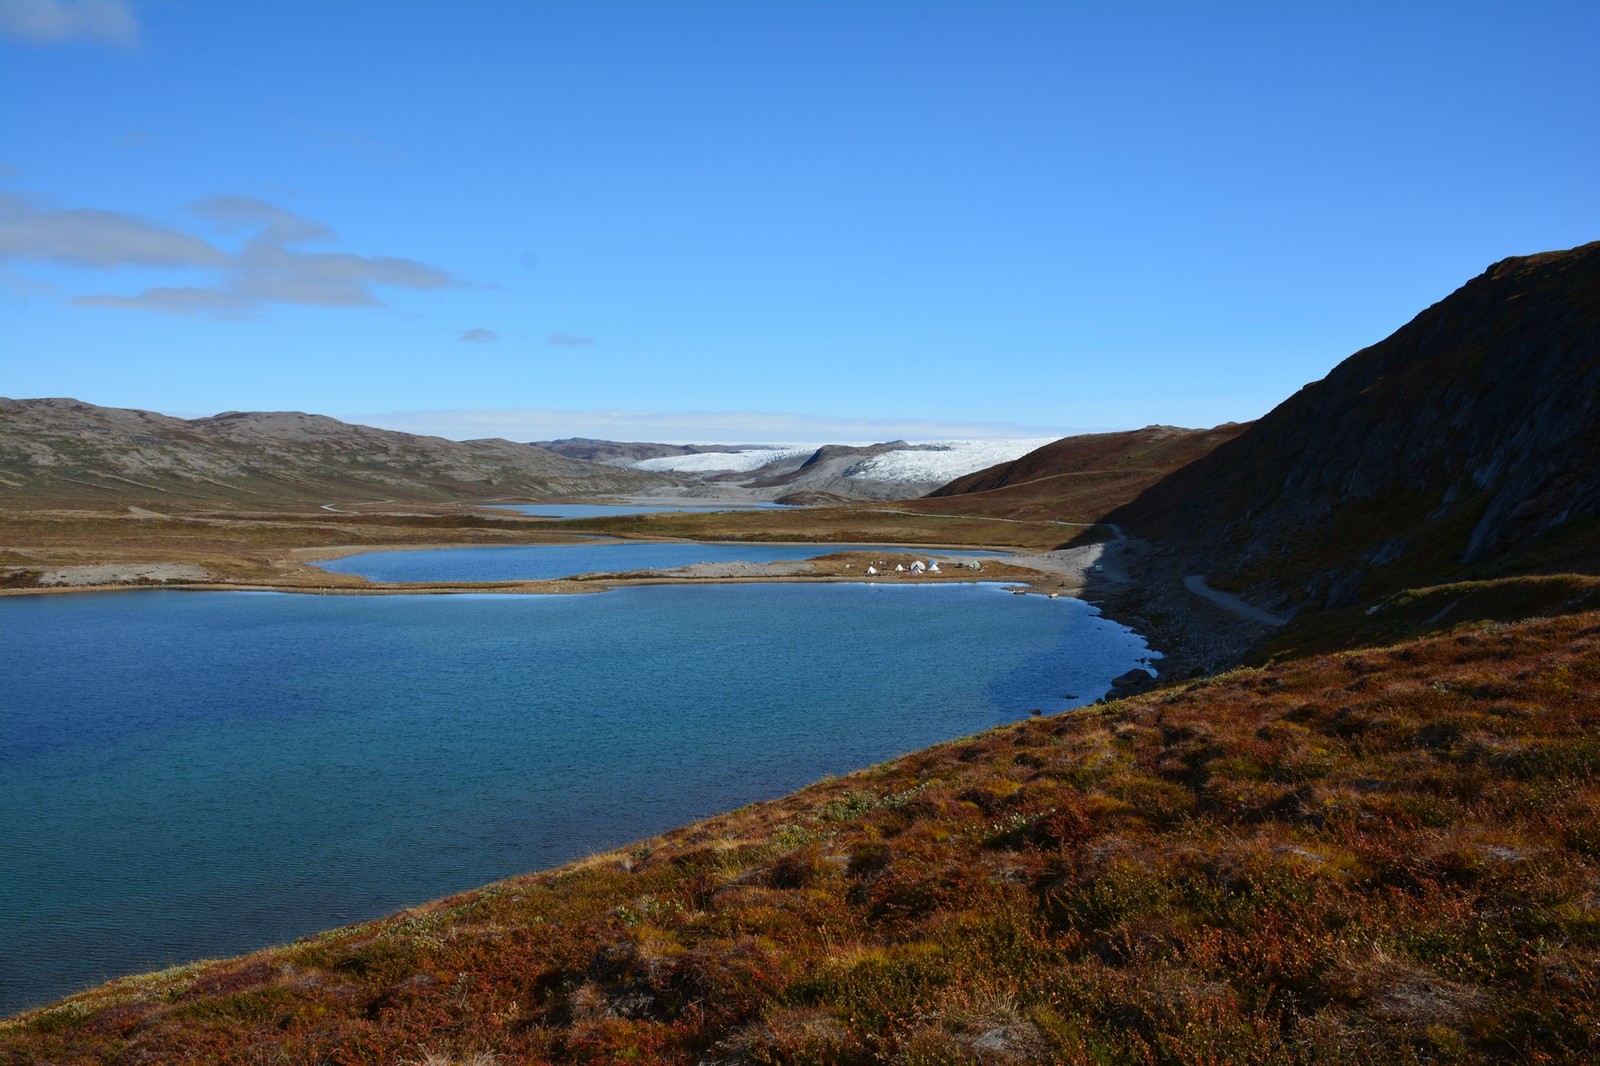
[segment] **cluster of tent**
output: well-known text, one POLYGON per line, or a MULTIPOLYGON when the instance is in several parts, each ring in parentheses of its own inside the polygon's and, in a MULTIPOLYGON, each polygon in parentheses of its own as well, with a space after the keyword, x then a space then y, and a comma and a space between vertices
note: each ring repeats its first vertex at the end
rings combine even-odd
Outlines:
MULTIPOLYGON (((900 573, 908 572, 912 574, 933 573, 938 573, 942 572, 937 560, 931 560, 926 564, 919 560, 914 560, 909 568, 898 563, 893 567, 893 572, 900 573)), ((868 576, 878 575, 880 571, 875 564, 869 565, 866 572, 868 576)))

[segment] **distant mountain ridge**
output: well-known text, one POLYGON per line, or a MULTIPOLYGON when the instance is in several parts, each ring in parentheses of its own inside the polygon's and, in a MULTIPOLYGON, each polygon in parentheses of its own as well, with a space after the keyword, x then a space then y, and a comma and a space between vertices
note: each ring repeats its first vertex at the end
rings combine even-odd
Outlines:
POLYGON ((1221 574, 1274 610, 1343 607, 1410 583, 1561 569, 1596 572, 1600 551, 1600 241, 1573 249, 1502 260, 1377 344, 1356 353, 1217 449, 1173 473, 1105 517, 1162 543, 1192 567, 1221 574))
POLYGON ((263 508, 340 501, 442 502, 504 496, 580 495, 658 490, 675 486, 680 479, 578 461, 527 445, 498 439, 461 442, 349 424, 329 417, 298 412, 228 412, 204 418, 182 419, 141 410, 101 407, 72 399, 0 399, 0 505, 13 507, 204 506, 263 508))

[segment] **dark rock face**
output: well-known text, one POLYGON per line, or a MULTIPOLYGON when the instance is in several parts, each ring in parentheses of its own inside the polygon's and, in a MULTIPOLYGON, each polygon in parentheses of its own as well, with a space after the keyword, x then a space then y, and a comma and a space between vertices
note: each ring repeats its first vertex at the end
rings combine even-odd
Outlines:
POLYGON ((1234 440, 1165 479, 1108 518, 1167 542, 1196 569, 1238 573, 1252 582, 1254 594, 1281 609, 1303 604, 1333 608, 1352 603, 1385 586, 1385 576, 1438 580, 1490 574, 1526 559, 1557 551, 1550 563, 1585 570, 1600 562, 1593 537, 1569 537, 1559 551, 1549 535, 1600 515, 1600 241, 1571 250, 1503 260, 1378 344, 1352 355, 1321 381, 1306 386, 1234 440))
POLYGON ((1126 672, 1112 680, 1110 698, 1121 698, 1139 693, 1154 687, 1156 680, 1150 673, 1143 669, 1136 668, 1126 672))

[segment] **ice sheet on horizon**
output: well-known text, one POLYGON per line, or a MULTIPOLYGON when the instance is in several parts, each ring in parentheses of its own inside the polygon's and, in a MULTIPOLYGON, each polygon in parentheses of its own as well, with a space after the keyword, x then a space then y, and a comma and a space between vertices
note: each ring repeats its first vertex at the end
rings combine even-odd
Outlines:
POLYGON ((846 476, 865 480, 915 482, 946 482, 996 464, 1013 460, 1059 438, 1046 438, 953 440, 919 442, 920 446, 934 448, 938 450, 896 450, 871 457, 852 467, 846 476))
POLYGON ((632 465, 637 469, 660 472, 667 471, 690 473, 739 472, 750 471, 781 459, 813 453, 819 445, 804 444, 800 445, 784 445, 734 452, 713 452, 653 458, 639 461, 632 465))

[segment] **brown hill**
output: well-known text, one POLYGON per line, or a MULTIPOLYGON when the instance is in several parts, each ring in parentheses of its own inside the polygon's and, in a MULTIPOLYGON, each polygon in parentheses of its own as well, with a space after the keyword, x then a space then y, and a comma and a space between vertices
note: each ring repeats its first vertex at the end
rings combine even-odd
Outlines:
POLYGON ((144 411, 101 407, 70 399, 0 400, 0 506, 16 509, 66 507, 242 507, 254 509, 350 501, 437 502, 507 496, 538 496, 636 491, 672 484, 674 479, 573 460, 531 446, 503 440, 452 441, 349 424, 327 417, 296 412, 230 413, 189 420, 144 411))
POLYGON ((1407 586, 1512 573, 1600 570, 1600 241, 1574 249, 1501 261, 1376 345, 1355 354, 1217 449, 1152 486, 1107 517, 1168 547, 1193 571, 1210 571, 1276 611, 1350 606, 1407 586))
POLYGON ((1096 522, 1108 511, 1135 498, 1143 489, 1243 432, 1246 425, 1231 423, 1202 430, 1153 425, 1140 430, 1072 436, 1048 444, 1017 459, 958 478, 907 508, 930 513, 981 514, 1014 519, 1053 519, 1072 522, 1096 522))

